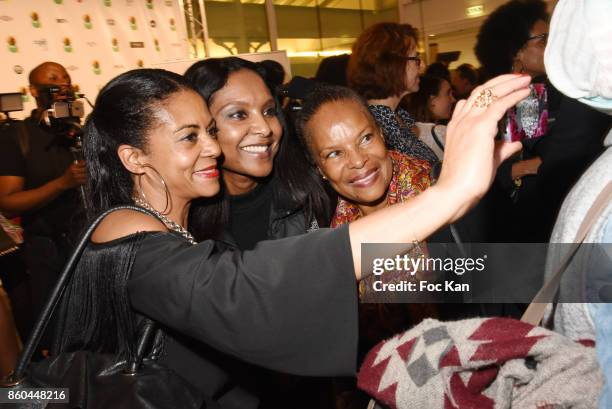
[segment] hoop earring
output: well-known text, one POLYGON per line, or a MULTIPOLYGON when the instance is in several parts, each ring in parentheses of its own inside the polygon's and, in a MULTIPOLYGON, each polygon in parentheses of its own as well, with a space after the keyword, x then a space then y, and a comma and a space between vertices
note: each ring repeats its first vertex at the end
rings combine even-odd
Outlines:
MULTIPOLYGON (((156 174, 159 179, 162 186, 163 186, 166 199, 166 203, 164 209, 160 214, 167 214, 171 208, 171 198, 169 190, 165 181, 159 172, 152 166, 148 164, 143 164, 142 166, 150 169, 156 174)), ((138 182, 140 194, 142 198, 145 202, 149 203, 144 194, 142 187, 141 178, 145 173, 144 172, 141 174, 139 174, 138 182)))

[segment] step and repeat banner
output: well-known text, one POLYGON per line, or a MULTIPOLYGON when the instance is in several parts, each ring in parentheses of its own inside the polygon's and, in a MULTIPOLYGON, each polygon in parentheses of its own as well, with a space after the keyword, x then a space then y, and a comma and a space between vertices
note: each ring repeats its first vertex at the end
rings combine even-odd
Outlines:
POLYGON ((45 61, 55 61, 66 67, 74 83, 92 102, 99 90, 110 79, 123 72, 140 67, 153 67, 161 62, 187 59, 189 55, 183 16, 177 0, 0 0, 0 30, 2 45, 0 49, 0 93, 21 92, 25 111, 11 114, 15 118, 25 117, 36 105, 28 90, 28 74, 36 66, 45 61))

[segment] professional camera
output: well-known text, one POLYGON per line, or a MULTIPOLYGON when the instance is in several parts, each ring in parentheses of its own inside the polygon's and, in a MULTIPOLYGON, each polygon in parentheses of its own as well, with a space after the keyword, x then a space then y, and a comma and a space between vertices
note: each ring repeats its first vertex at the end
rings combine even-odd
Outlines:
POLYGON ((43 113, 42 120, 50 129, 54 133, 57 135, 65 136, 72 140, 82 135, 81 119, 84 115, 84 104, 80 98, 85 97, 81 94, 76 94, 71 86, 49 85, 37 85, 38 96, 40 105, 47 108, 43 113))
MULTIPOLYGON (((84 160, 82 145, 82 141, 83 131, 81 123, 81 119, 84 115, 84 103, 78 98, 84 98, 84 94, 76 94, 71 86, 39 86, 38 90, 44 106, 51 106, 43 113, 43 119, 45 123, 57 137, 70 144, 70 151, 75 162, 80 162, 84 160)), ((79 189, 84 206, 87 207, 85 199, 85 191, 83 185, 79 189)))
POLYGON ((23 110, 22 96, 21 93, 15 92, 17 93, 0 93, 0 112, 4 114, 4 118, 0 120, 0 122, 5 122, 9 125, 11 121, 10 112, 14 112, 23 110))
POLYGON ((51 122, 55 120, 66 120, 70 119, 72 123, 75 119, 80 122, 80 118, 84 117, 84 103, 78 98, 82 95, 75 94, 74 90, 70 87, 53 86, 40 86, 38 90, 40 95, 47 103, 49 107, 46 111, 46 118, 49 118, 51 122))

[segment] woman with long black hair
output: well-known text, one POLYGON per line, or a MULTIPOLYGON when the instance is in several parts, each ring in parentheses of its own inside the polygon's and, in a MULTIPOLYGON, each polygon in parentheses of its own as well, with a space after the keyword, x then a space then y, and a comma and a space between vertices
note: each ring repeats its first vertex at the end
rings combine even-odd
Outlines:
MULTIPOLYGON (((242 250, 253 249, 260 241, 300 235, 328 225, 333 208, 318 173, 309 165, 301 145, 289 128, 278 100, 275 95, 276 88, 282 83, 282 78, 275 78, 269 64, 252 62, 236 57, 205 59, 190 67, 185 74, 206 101, 218 128, 217 139, 222 151, 220 165, 223 194, 215 204, 209 205, 210 200, 200 200, 203 204, 192 208, 192 220, 198 219, 197 238, 220 238, 242 250)), ((250 369, 251 386, 262 399, 262 407, 300 408, 330 406, 331 386, 329 378, 299 377, 250 369)))
POLYGON ((274 96, 273 84, 266 83, 266 70, 264 66, 236 57, 206 59, 196 63, 187 70, 185 76, 195 87, 204 98, 217 125, 218 130, 217 137, 223 154, 220 165, 223 184, 223 201, 216 206, 194 207, 193 216, 203 221, 203 232, 197 234, 199 238, 221 238, 234 243, 242 250, 251 249, 262 240, 275 239, 302 234, 328 224, 332 209, 318 174, 310 167, 301 146, 293 134, 288 131, 280 105, 274 96))

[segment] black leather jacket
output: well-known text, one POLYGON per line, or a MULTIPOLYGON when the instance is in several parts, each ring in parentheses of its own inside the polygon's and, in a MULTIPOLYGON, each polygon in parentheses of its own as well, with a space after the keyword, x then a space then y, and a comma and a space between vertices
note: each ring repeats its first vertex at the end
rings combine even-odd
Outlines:
MULTIPOLYGON (((272 184, 273 194, 273 200, 270 208, 269 221, 267 229, 267 238, 272 240, 295 236, 319 229, 319 226, 314 216, 307 222, 304 206, 291 196, 289 192, 282 188, 278 179, 274 178, 267 182, 272 184)), ((229 230, 225 229, 222 236, 222 241, 237 247, 236 241, 232 236, 229 230)))

